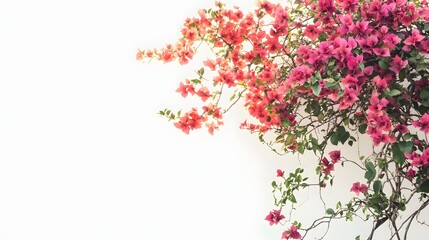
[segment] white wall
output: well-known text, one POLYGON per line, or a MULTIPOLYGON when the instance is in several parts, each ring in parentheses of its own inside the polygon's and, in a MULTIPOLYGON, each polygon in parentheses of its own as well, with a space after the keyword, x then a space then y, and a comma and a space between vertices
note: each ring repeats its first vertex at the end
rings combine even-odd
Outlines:
MULTIPOLYGON (((38 1, 12 0, 0 2, 0 148, 0 239, 5 240, 105 240, 128 239, 244 240, 279 239, 283 228, 269 226, 264 217, 273 206, 270 184, 274 177, 276 169, 297 166, 297 162, 293 156, 278 157, 260 144, 256 137, 237 129, 242 119, 240 112, 226 116, 225 126, 212 137, 203 130, 184 135, 156 113, 164 107, 178 108, 188 103, 175 92, 178 82, 192 74, 193 65, 182 67, 175 63, 167 65, 156 63, 142 65, 134 60, 136 49, 160 47, 177 39, 182 21, 187 17, 194 15, 198 9, 212 6, 214 2, 193 0, 179 1, 105 1, 89 0, 64 1, 44 0, 38 1)), ((315 202, 311 193, 303 193, 302 197, 306 205, 298 220, 309 221, 315 202)), ((344 236, 361 231, 360 225, 345 224, 340 230, 344 236)), ((253 8, 254 0, 240 1, 227 1, 228 6, 236 5, 248 10, 253 8)), ((345 189, 345 197, 349 196, 349 184, 339 185, 345 189)))

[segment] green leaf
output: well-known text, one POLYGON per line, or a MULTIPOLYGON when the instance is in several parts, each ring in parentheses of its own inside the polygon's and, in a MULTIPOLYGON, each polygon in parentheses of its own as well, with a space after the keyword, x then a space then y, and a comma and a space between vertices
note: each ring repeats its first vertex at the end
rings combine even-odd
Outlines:
POLYGON ((413 145, 413 142, 409 142, 401 141, 403 142, 399 142, 399 148, 402 153, 411 153, 413 145))
POLYGON ((426 180, 420 185, 419 190, 420 192, 429 193, 429 180, 426 180))
POLYGON ((404 69, 402 69, 399 74, 399 78, 401 82, 402 81, 405 79, 406 75, 406 70, 404 69))
POLYGON ((332 89, 337 89, 339 85, 335 82, 326 82, 324 86, 325 88, 332 89))
POLYGON ((312 87, 313 93, 315 96, 319 96, 321 91, 321 88, 319 84, 317 83, 313 84, 312 87))
POLYGON ((271 184, 273 188, 276 188, 277 186, 276 181, 273 181, 272 184, 271 184))
POLYGON ((293 203, 297 203, 295 196, 292 194, 289 196, 289 200, 293 203))
POLYGON ((376 180, 373 185, 374 192, 377 194, 379 194, 382 188, 382 184, 380 180, 376 180))
POLYGON ((355 240, 360 240, 360 235, 359 235, 357 236, 356 236, 355 240))
POLYGON ((322 79, 320 73, 321 72, 316 72, 315 76, 317 80, 321 80, 322 79))
POLYGON ((389 96, 392 97, 396 96, 401 95, 401 92, 400 91, 396 89, 393 89, 389 91, 386 90, 384 93, 389 96))
POLYGON ((336 144, 337 146, 339 141, 338 134, 334 133, 334 135, 333 133, 330 139, 331 143, 336 146, 336 144))
POLYGON ((392 159, 397 163, 401 165, 404 164, 406 157, 405 159, 404 153, 400 150, 399 143, 394 143, 392 146, 392 159))
POLYGON ((340 201, 338 203, 337 201, 336 207, 337 209, 341 208, 342 205, 340 201))
POLYGON ((331 215, 335 214, 335 212, 332 208, 328 208, 326 211, 326 214, 331 215))
POLYGON ((342 136, 341 134, 341 139, 340 140, 342 144, 344 144, 350 136, 350 133, 349 132, 345 132, 342 136))
POLYGON ((407 140, 411 139, 412 135, 409 133, 407 133, 403 135, 403 139, 406 140, 407 140))
POLYGON ((429 87, 428 89, 427 87, 423 89, 420 93, 420 97, 422 105, 426 107, 429 107, 429 87))
POLYGON ((384 70, 388 70, 389 68, 389 64, 385 61, 381 60, 380 59, 378 63, 380 67, 380 68, 384 70))
POLYGON ((291 122, 287 119, 283 119, 281 122, 283 127, 287 127, 291 126, 291 122))
POLYGON ((364 124, 360 125, 358 129, 359 133, 364 134, 365 133, 367 128, 367 124, 364 124))
POLYGON ((368 161, 368 162, 365 163, 365 166, 367 171, 365 173, 365 178, 369 181, 367 182, 371 182, 374 179, 376 175, 376 171, 375 167, 373 163, 368 161))

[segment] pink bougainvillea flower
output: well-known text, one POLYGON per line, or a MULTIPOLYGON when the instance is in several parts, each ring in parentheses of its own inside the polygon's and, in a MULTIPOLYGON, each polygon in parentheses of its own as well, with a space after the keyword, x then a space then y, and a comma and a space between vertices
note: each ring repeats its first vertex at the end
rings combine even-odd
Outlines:
POLYGON ((354 184, 353 182, 352 188, 349 190, 352 192, 354 192, 359 196, 360 193, 366 193, 368 189, 368 186, 367 185, 362 183, 362 184, 359 182, 355 182, 354 184))
POLYGON ((301 239, 302 237, 298 230, 296 226, 292 224, 289 229, 283 232, 281 240, 282 239, 287 239, 285 240, 294 239, 301 239))
POLYGON ((203 64, 208 67, 212 70, 214 71, 216 67, 216 61, 215 61, 211 59, 207 59, 206 61, 203 61, 203 64))
POLYGON ((204 103, 209 97, 210 99, 211 95, 207 87, 203 87, 199 89, 196 93, 202 100, 204 103))
POLYGON ((341 97, 338 109, 341 110, 347 109, 349 107, 353 105, 353 103, 357 101, 358 99, 357 95, 358 93, 357 91, 351 88, 346 88, 342 97, 341 97))
POLYGON ((414 121, 412 124, 413 126, 418 128, 425 133, 429 133, 429 115, 426 113, 424 113, 424 114, 419 121, 414 121))
POLYGON ((138 51, 136 54, 136 60, 138 61, 142 61, 143 59, 143 52, 142 51, 138 51))
POLYGON ((402 134, 408 133, 409 131, 408 127, 407 126, 403 124, 400 124, 396 126, 396 130, 402 134))
POLYGON ((397 54, 390 63, 390 65, 389 69, 397 74, 399 74, 400 70, 406 67, 408 63, 408 60, 404 60, 404 62, 397 54))
POLYGON ((284 171, 283 171, 279 169, 277 169, 277 177, 283 177, 284 175, 284 171))
POLYGON ((318 37, 319 31, 316 25, 310 25, 312 24, 308 25, 307 25, 304 31, 304 35, 308 37, 313 41, 315 41, 318 37))
POLYGON ((388 48, 392 50, 393 49, 401 42, 401 40, 397 35, 393 34, 387 34, 383 36, 383 42, 388 48))
POLYGON ((337 163, 341 158, 341 151, 339 150, 333 150, 335 151, 331 151, 329 154, 330 157, 333 164, 334 162, 334 164, 337 163))
POLYGON ((220 122, 217 124, 213 122, 207 123, 209 122, 205 123, 206 128, 207 127, 209 134, 213 135, 214 134, 214 130, 218 130, 219 128, 219 124, 222 125, 222 122, 220 122))
POLYGON ((416 171, 411 168, 407 171, 407 177, 410 179, 414 178, 416 174, 416 171))
POLYGON ((277 224, 283 219, 285 218, 285 216, 281 214, 281 210, 273 210, 266 216, 265 220, 269 221, 269 223, 270 225, 277 224))
POLYGON ((182 84, 184 83, 180 82, 179 86, 176 90, 176 92, 180 93, 182 96, 183 97, 187 97, 188 93, 195 94, 195 91, 193 86, 191 85, 189 79, 188 81, 187 79, 186 84, 182 84))
POLYGON ((383 90, 385 90, 387 87, 387 83, 386 79, 382 78, 378 75, 373 78, 373 82, 374 82, 378 89, 383 90))
POLYGON ((404 40, 404 44, 407 45, 411 45, 416 46, 416 44, 423 40, 425 37, 422 35, 420 33, 418 29, 413 29, 412 31, 412 35, 408 37, 404 40))

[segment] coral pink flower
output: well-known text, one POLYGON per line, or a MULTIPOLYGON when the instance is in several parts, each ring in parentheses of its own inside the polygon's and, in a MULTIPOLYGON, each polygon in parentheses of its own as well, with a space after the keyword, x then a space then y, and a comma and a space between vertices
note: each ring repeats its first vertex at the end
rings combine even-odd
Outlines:
POLYGON ((214 71, 216 67, 216 62, 214 60, 208 59, 205 61, 203 61, 203 64, 208 67, 212 70, 214 71))
POLYGON ((195 91, 193 86, 191 85, 189 80, 186 81, 187 84, 183 84, 181 81, 179 85, 179 88, 176 89, 176 92, 180 93, 182 96, 183 97, 187 97, 188 93, 195 94, 195 91))
POLYGON ((205 102, 210 96, 211 98, 211 95, 207 87, 203 87, 199 89, 196 93, 202 100, 203 101, 205 102))
POLYGON ((271 211, 266 217, 265 220, 269 221, 270 225, 276 224, 280 223, 278 222, 285 218, 285 216, 281 214, 281 210, 275 210, 271 211))
POLYGON ((143 59, 143 53, 140 51, 139 50, 136 54, 136 60, 138 61, 142 61, 143 59))
POLYGON ((317 27, 318 26, 312 25, 307 25, 304 31, 304 35, 308 37, 313 41, 315 41, 318 37, 319 31, 317 27))

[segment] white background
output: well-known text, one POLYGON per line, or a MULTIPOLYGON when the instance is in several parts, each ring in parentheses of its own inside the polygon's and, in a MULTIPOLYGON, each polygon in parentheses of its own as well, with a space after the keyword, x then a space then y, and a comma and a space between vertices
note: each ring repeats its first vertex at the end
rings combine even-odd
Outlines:
MULTIPOLYGON (((196 61, 186 66, 173 63, 165 65, 160 63, 141 64, 134 60, 137 49, 160 47, 177 39, 184 19, 189 16, 196 16, 197 9, 212 7, 214 2, 193 0, 171 1, 99 1, 95 0, 53 1, 17 1, 0 2, 0 240, 92 240, 141 239, 154 240, 175 239, 198 240, 246 240, 279 239, 283 230, 290 225, 269 227, 264 218, 273 207, 270 183, 275 177, 277 168, 293 169, 298 163, 295 156, 277 156, 259 143, 256 137, 237 128, 244 118, 240 111, 226 116, 225 125, 212 137, 204 130, 185 135, 156 113, 166 107, 177 109, 190 103, 174 92, 179 82, 188 77, 205 56, 198 56, 196 61)), ((305 203, 297 220, 308 221, 319 215, 312 215, 320 206, 311 193, 302 193, 300 200, 305 203)), ((329 236, 338 235, 349 239, 366 230, 361 224, 343 224, 329 236)), ((238 1, 228 0, 227 6, 237 5, 246 12, 254 7, 254 0, 238 1)), ((350 198, 350 183, 338 182, 338 187, 345 193, 338 198, 350 198)), ((312 163, 315 159, 304 159, 302 164, 312 163)), ((307 171, 312 174, 313 166, 307 171)))

